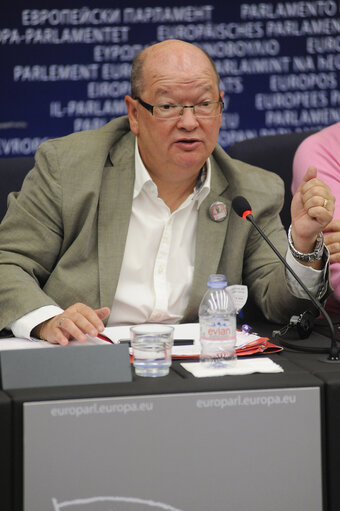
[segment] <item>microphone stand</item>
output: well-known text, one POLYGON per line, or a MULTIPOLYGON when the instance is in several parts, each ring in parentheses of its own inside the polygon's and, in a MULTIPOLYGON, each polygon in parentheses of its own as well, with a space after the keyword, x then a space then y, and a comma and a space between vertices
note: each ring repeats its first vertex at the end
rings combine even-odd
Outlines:
POLYGON ((306 293, 314 305, 322 314, 325 318, 329 326, 331 335, 331 345, 327 362, 340 362, 339 350, 338 348, 333 324, 328 314, 325 310, 319 301, 317 301, 298 276, 294 271, 287 263, 286 261, 279 252, 255 221, 251 212, 249 211, 247 215, 244 215, 245 218, 252 223, 252 224, 275 253, 277 256, 288 270, 290 272, 306 293))

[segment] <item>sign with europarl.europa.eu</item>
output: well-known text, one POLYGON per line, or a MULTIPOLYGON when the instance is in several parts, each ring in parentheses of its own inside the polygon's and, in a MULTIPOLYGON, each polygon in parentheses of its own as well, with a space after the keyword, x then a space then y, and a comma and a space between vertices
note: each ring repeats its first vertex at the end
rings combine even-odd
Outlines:
POLYGON ((224 392, 202 392, 92 399, 63 400, 25 403, 23 411, 24 421, 23 461, 24 491, 23 510, 28 511, 180 511, 204 511, 239 510, 284 511, 303 508, 312 511, 322 511, 320 389, 313 385, 306 388, 293 388, 224 392), (44 435, 40 433, 44 424, 44 435))

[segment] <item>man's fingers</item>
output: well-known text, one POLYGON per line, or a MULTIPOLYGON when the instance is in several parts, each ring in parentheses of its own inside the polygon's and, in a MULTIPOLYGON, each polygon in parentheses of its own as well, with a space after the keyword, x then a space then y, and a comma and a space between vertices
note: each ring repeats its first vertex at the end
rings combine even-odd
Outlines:
POLYGON ((330 263, 339 263, 340 261, 340 252, 336 252, 332 254, 330 254, 330 263))
POLYGON ((110 309, 107 307, 102 307, 104 308, 96 309, 95 311, 100 319, 102 320, 109 316, 110 312, 110 309))
POLYGON ((321 180, 313 178, 302 186, 300 194, 303 207, 308 216, 320 224, 320 230, 323 230, 331 222, 334 211, 335 203, 335 198, 331 192, 330 188, 324 183, 321 180))
POLYGON ((330 221, 332 217, 332 212, 326 210, 324 207, 320 206, 313 206, 315 207, 310 207, 306 208, 307 212, 307 213, 311 218, 316 220, 316 221, 320 224, 322 232, 324 230, 324 226, 326 226, 330 221))
POLYGON ((57 324, 58 319, 59 315, 44 322, 40 330, 40 337, 45 340, 53 344, 67 345, 69 341, 69 337, 65 335, 65 334, 57 324))
POLYGON ((340 232, 329 232, 328 230, 328 233, 324 234, 324 240, 327 246, 329 246, 335 244, 339 245, 340 248, 340 232))
POLYGON ((105 327, 102 321, 111 311, 106 307, 95 310, 91 308, 84 304, 79 303, 72 306, 66 309, 62 315, 67 317, 74 321, 74 323, 85 333, 94 336, 98 333, 103 331, 105 327), (87 320, 85 323, 83 318, 87 320))
POLYGON ((334 219, 326 226, 325 231, 327 232, 331 232, 338 233, 339 235, 339 240, 340 238, 340 220, 338 219, 334 219))
POLYGON ((311 180, 317 177, 317 168, 314 166, 310 166, 307 170, 300 183, 298 187, 297 191, 301 191, 302 189, 305 185, 307 183, 311 180))
POLYGON ((302 199, 304 204, 313 198, 317 199, 319 205, 323 206, 325 198, 328 201, 334 201, 334 197, 329 189, 322 181, 318 180, 311 180, 302 188, 301 193, 302 199))
POLYGON ((328 239, 327 241, 325 238, 325 242, 328 249, 331 255, 340 254, 340 242, 338 241, 337 241, 330 243, 328 239))
POLYGON ((52 343, 57 343, 63 345, 67 345, 70 339, 75 339, 80 342, 84 342, 87 334, 93 337, 97 336, 99 332, 103 331, 105 327, 102 321, 109 315, 110 309, 105 307, 95 310, 81 303, 77 303, 66 309, 63 313, 56 316, 45 322, 40 331, 41 337, 52 343))

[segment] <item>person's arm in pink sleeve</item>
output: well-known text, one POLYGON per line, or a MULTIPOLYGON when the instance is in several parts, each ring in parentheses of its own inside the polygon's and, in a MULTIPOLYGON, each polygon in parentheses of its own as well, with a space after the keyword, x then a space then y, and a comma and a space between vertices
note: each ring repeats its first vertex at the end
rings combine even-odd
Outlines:
MULTIPOLYGON (((334 290, 334 294, 337 300, 340 302, 340 219, 334 219, 327 227, 327 232, 324 233, 325 242, 330 252, 331 276, 331 283, 334 290)), ((339 201, 340 203, 340 196, 339 201)))
POLYGON ((296 152, 293 163, 293 170, 292 191, 294 193, 308 167, 314 165, 317 169, 318 177, 329 186, 336 199, 334 215, 334 220, 327 226, 325 234, 325 241, 330 251, 331 275, 331 282, 336 299, 340 302, 340 123, 336 123, 308 137, 301 143, 296 152))

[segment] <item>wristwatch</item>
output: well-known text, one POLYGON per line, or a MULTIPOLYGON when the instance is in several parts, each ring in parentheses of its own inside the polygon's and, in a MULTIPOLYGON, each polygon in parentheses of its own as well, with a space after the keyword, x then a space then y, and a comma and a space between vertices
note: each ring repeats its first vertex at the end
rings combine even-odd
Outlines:
POLYGON ((315 245, 314 251, 310 253, 303 253, 295 249, 292 238, 291 231, 291 225, 288 231, 288 241, 290 250, 292 254, 296 259, 307 262, 313 262, 322 259, 323 254, 324 250, 324 237, 322 231, 318 236, 315 245))

